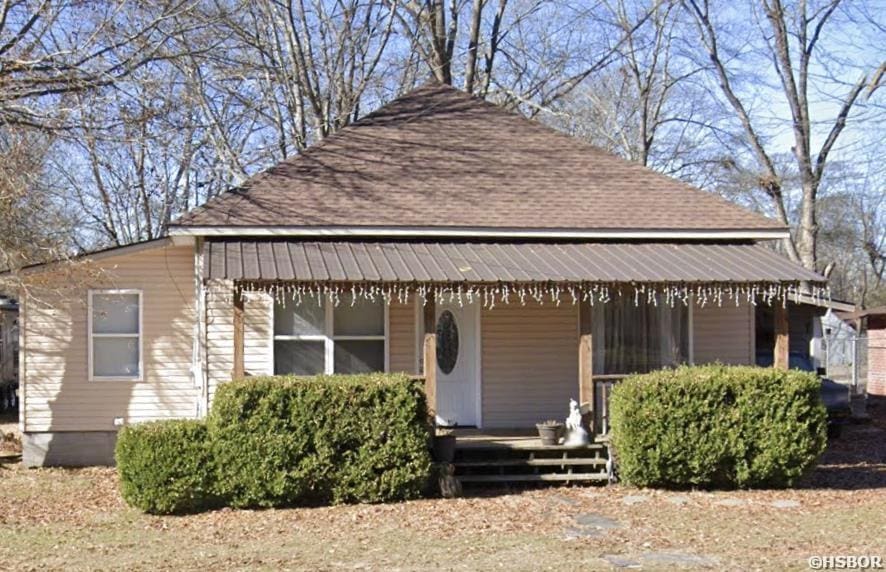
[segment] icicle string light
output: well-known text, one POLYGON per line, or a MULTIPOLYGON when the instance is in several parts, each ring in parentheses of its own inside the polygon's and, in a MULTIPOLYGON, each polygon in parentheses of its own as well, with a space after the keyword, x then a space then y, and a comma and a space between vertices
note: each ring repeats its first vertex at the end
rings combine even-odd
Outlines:
MULTIPOLYGON (((759 283, 737 284, 727 283, 681 284, 633 283, 499 283, 494 284, 396 283, 340 283, 262 282, 245 281, 236 283, 247 300, 256 295, 269 296, 278 303, 300 305, 306 301, 354 306, 361 301, 408 304, 414 295, 422 306, 432 297, 439 301, 461 305, 479 303, 483 308, 492 309, 497 305, 515 303, 526 305, 530 300, 540 304, 551 303, 558 306, 563 302, 597 304, 605 304, 612 300, 613 295, 632 300, 635 305, 643 304, 671 306, 694 303, 698 306, 748 303, 755 305, 759 302, 767 305, 780 304, 784 307, 789 300, 797 302, 803 297, 817 304, 830 299, 830 288, 815 285, 802 289, 799 283, 759 283)), ((207 285, 210 299, 233 301, 233 287, 230 281, 211 280, 207 285)))

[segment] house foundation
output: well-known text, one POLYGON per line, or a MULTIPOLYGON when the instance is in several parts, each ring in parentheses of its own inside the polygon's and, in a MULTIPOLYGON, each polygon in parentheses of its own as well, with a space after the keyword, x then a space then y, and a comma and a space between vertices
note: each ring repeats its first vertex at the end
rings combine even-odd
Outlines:
POLYGON ((65 431, 63 432, 27 432, 22 435, 22 464, 28 468, 58 466, 115 466, 114 452, 117 438, 117 431, 65 431))

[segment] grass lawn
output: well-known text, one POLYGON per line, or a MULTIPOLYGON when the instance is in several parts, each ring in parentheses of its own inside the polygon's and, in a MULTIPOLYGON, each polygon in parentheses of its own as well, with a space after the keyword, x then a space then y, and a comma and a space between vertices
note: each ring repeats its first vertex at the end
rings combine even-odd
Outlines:
POLYGON ((481 491, 473 496, 454 500, 433 499, 397 504, 257 511, 225 510, 183 517, 151 517, 127 507, 119 497, 114 469, 25 469, 16 464, 0 464, 0 570, 75 569, 180 570, 193 569, 290 569, 327 570, 350 569, 420 570, 428 569, 591 570, 627 567, 654 570, 678 567, 751 570, 806 569, 809 555, 886 555, 886 424, 880 419, 873 425, 851 427, 832 447, 801 489, 784 491, 674 492, 635 489, 619 486, 481 491))

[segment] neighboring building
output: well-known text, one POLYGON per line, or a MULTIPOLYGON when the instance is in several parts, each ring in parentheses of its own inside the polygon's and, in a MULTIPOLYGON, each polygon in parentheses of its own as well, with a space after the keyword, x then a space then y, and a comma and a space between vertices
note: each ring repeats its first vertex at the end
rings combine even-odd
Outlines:
POLYGON ((865 341, 866 359, 866 390, 868 395, 886 397, 886 306, 877 307, 853 312, 840 313, 839 317, 843 320, 855 324, 855 329, 865 341))
MULTIPOLYGON (((531 427, 536 421, 564 416, 570 397, 600 411, 602 387, 625 374, 686 362, 754 363, 756 352, 754 301, 774 304, 776 364, 788 363, 788 313, 781 303, 803 283, 820 295, 826 279, 787 260, 762 243, 787 237, 783 225, 453 89, 435 83, 412 92, 179 219, 166 238, 96 253, 89 259, 105 273, 82 284, 69 283, 65 295, 33 289, 35 297, 22 300, 22 422, 26 465, 110 463, 117 427, 145 420, 205 416, 220 383, 249 374, 385 371, 423 372, 430 404, 440 421, 487 428, 531 427)), ((53 266, 30 269, 47 282, 53 266)))
POLYGON ((886 307, 882 306, 868 311, 867 320, 868 344, 868 375, 867 388, 868 394, 882 397, 886 397, 886 307))

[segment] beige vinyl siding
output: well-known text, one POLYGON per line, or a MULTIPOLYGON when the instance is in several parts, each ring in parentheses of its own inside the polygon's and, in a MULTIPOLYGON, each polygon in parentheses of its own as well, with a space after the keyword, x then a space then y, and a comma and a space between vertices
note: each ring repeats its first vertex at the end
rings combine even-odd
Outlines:
POLYGON ((565 302, 558 307, 549 303, 541 305, 528 301, 526 307, 519 304, 497 305, 493 310, 483 309, 481 317, 482 357, 482 423, 484 427, 526 427, 548 418, 563 419, 568 413, 569 398, 578 398, 578 345, 577 306, 565 302))
POLYGON ((734 302, 724 302, 722 306, 708 305, 701 307, 697 305, 693 308, 693 331, 694 363, 699 364, 715 362, 730 364, 754 364, 754 306, 745 302, 736 307, 734 302))
POLYGON ((404 304, 393 300, 388 309, 389 372, 398 372, 416 373, 416 356, 417 346, 415 326, 416 317, 416 310, 414 301, 404 304))
POLYGON ((274 374, 273 351, 273 314, 274 300, 270 294, 259 292, 248 293, 244 306, 244 368, 247 375, 270 375, 274 374))
POLYGON ((206 306, 206 350, 208 395, 210 406, 218 385, 231 380, 233 369, 233 351, 234 347, 233 334, 233 280, 208 280, 205 286, 206 306))
MULTIPOLYGON (((233 298, 234 286, 233 281, 212 279, 206 282, 206 338, 208 390, 210 405, 219 385, 232 379, 234 352, 233 319, 233 298)), ((247 375, 262 375, 273 374, 273 352, 272 348, 273 316, 273 298, 267 293, 251 292, 244 295, 244 369, 247 375)))
POLYGON ((158 246, 134 253, 107 257, 94 264, 104 271, 102 276, 82 285, 69 285, 63 290, 33 290, 34 295, 25 300, 27 319, 23 322, 24 431, 77 431, 114 430, 114 417, 122 417, 129 423, 154 419, 196 416, 200 388, 192 373, 195 332, 194 252, 192 247, 158 246), (88 290, 101 288, 142 289, 143 316, 142 343, 144 373, 142 381, 89 381, 88 362, 88 290))

